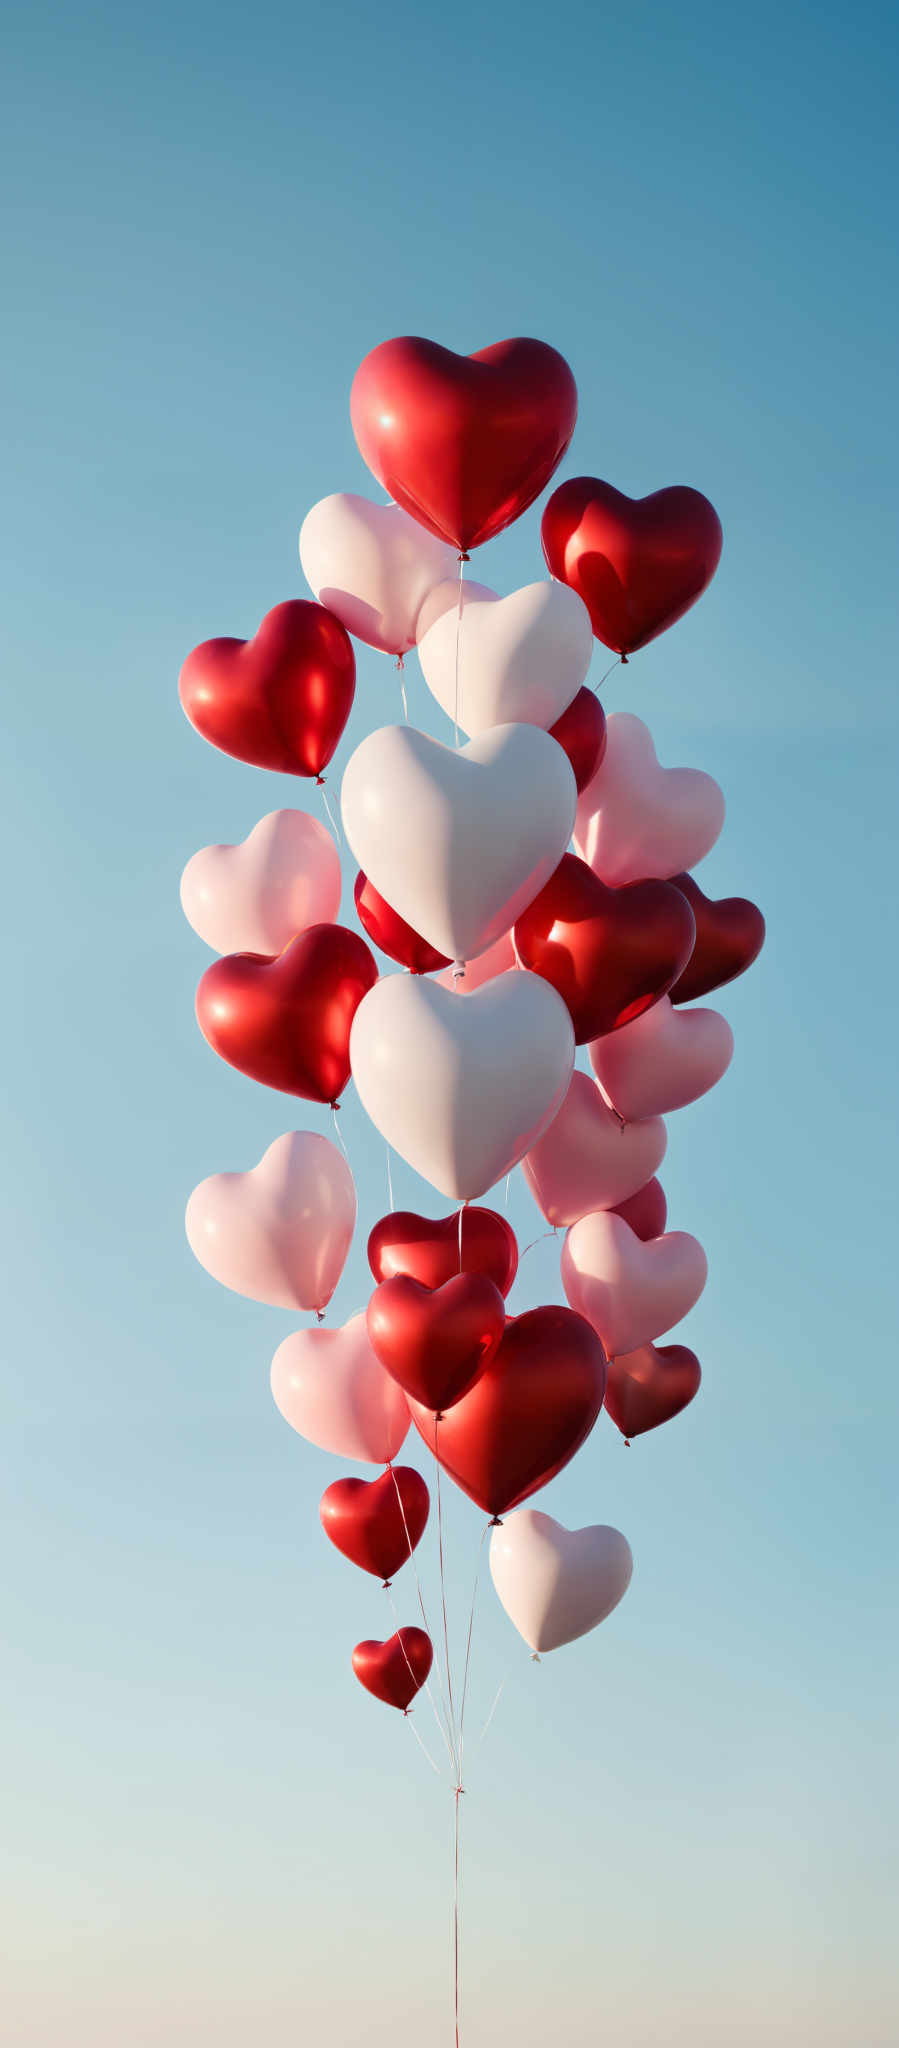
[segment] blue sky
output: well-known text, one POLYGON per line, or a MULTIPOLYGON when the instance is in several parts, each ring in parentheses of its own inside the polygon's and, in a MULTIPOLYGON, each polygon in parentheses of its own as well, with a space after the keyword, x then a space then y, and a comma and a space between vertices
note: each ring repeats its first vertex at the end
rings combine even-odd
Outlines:
MULTIPOLYGON (((476 1640, 471 1729, 506 1685, 467 1795, 466 2048, 559 2035, 569 2048, 885 2048, 893 2039, 887 1800, 897 1659, 889 1619, 894 1393, 895 642, 888 629, 895 556, 891 74, 896 36, 885 9, 629 7, 284 10, 13 7, 8 31, 4 629, 10 686, 3 808, 7 840, 3 1235, 9 1272, 1 1398, 7 1481, 2 1917, 9 2048, 158 2048, 448 2040, 449 1802, 401 1724, 352 1683, 347 1656, 359 1636, 390 1632, 380 1592, 325 1545, 316 1503, 338 1467, 288 1432, 268 1397, 268 1360, 293 1319, 225 1294, 193 1263, 182 1234, 183 1201, 207 1172, 251 1164, 283 1129, 327 1127, 326 1113, 256 1088, 213 1058, 192 1021, 193 986, 210 957, 181 919, 177 878, 199 844, 241 838, 263 812, 313 795, 205 749, 176 703, 179 663, 201 637, 251 631, 270 604, 302 591, 295 536, 307 507, 331 489, 373 490, 351 438, 347 395, 357 361, 382 338, 412 330, 464 351, 522 331, 562 348, 580 385, 580 425, 564 473, 595 472, 634 494, 685 481, 711 496, 726 526, 723 566, 703 603, 609 683, 603 699, 647 718, 663 758, 709 768, 726 788, 729 820, 701 879, 760 902, 771 934, 758 968, 719 999, 738 1036, 733 1068, 713 1097, 673 1118, 664 1175, 672 1221, 706 1243, 711 1280, 683 1333, 703 1358, 705 1386, 690 1413, 625 1453, 608 1421, 540 1502, 567 1522, 614 1521, 636 1553, 628 1599, 597 1636, 534 1667, 486 1587, 476 1640)), ((365 1229, 386 1207, 382 1149, 351 1098, 343 1116, 363 1221, 334 1310, 348 1315, 366 1299, 365 1229)), ((476 558, 476 576, 506 591, 540 575, 539 507, 476 558)), ((362 648, 356 713, 342 749, 400 708, 389 662, 362 648)), ((451 1616, 462 1629, 480 1521, 460 1499, 449 1518, 451 1616)), ((513 1307, 559 1295, 552 1244, 526 1259, 513 1307)), ((411 716, 438 732, 441 722, 410 662, 411 716)), ((525 1243, 541 1222, 521 1184, 509 1211, 525 1243)), ((423 1184, 399 1170, 398 1200, 429 1207, 423 1184)))

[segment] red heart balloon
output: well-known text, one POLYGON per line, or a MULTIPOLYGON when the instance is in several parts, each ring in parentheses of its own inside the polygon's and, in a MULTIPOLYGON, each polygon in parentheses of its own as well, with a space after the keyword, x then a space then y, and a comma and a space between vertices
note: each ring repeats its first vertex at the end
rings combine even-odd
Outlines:
POLYGON ((373 942, 393 959, 414 974, 426 974, 448 967, 452 962, 427 943, 407 922, 398 915, 374 887, 370 880, 360 870, 354 888, 354 902, 361 923, 373 942))
POLYGON ((578 794, 582 793, 592 779, 605 754, 607 739, 606 719, 602 704, 593 690, 583 685, 554 726, 550 728, 550 734, 562 748, 571 764, 575 777, 578 794))
POLYGON ((657 1178, 652 1178, 645 1186, 613 1209, 612 1213, 621 1217, 641 1240, 645 1242, 664 1233, 667 1221, 667 1200, 663 1189, 657 1178))
POLYGON ((400 337, 381 344, 362 361, 350 392, 354 434, 365 462, 392 499, 429 530, 464 551, 483 543, 522 514, 544 488, 569 445, 577 414, 577 391, 570 369, 558 351, 534 339, 510 339, 464 357, 420 337, 400 337))
POLYGON ((248 953, 227 956, 215 962, 202 977, 196 994, 196 1013, 201 1030, 213 1049, 232 1066, 267 1086, 335 1106, 350 1074, 349 1039, 353 1018, 361 1000, 379 978, 375 961, 363 938, 345 928, 325 922, 299 933, 275 959, 248 953))
POLYGON ((366 1308, 369 1340, 382 1365, 409 1397, 440 1413, 454 1405, 474 1384, 498 1348, 505 1326, 505 1307, 502 1293, 484 1273, 459 1273, 432 1292, 409 1275, 399 1275, 378 1285, 366 1308))
POLYGON ((450 1477, 483 1509, 497 1517, 531 1496, 569 1462, 593 1428, 602 1406, 605 1384, 605 1357, 598 1337, 583 1317, 563 1307, 552 1304, 509 1319, 499 1348, 472 1389, 438 1423, 430 1410, 411 1400, 408 1406, 416 1427, 450 1477))
POLYGON ((307 600, 289 600, 267 613, 253 639, 219 638, 200 644, 186 659, 179 678, 179 697, 188 719, 207 741, 238 759, 271 770, 318 778, 333 754, 350 714, 355 688, 355 659, 351 641, 341 622, 323 606, 307 600))
POLYGON ((361 1684, 376 1697, 404 1712, 428 1678, 433 1660, 433 1650, 430 1638, 425 1631, 416 1627, 402 1627, 386 1642, 367 1640, 358 1644, 352 1654, 352 1667, 361 1684))
POLYGON ((718 567, 723 541, 722 526, 712 505, 700 492, 685 486, 666 488, 641 499, 631 499, 599 479, 583 477, 566 481, 553 494, 544 511, 541 532, 544 555, 552 575, 569 585, 582 599, 590 613, 596 638, 623 656, 643 646, 678 620, 698 600, 718 567))
POLYGON ((701 1382, 701 1369, 697 1357, 689 1348, 678 1344, 661 1347, 648 1343, 635 1352, 608 1360, 605 1405, 613 1421, 627 1440, 657 1427, 677 1414, 694 1398, 701 1382))
POLYGON ((373 1227, 368 1240, 368 1261, 377 1283, 405 1273, 433 1291, 460 1272, 486 1274, 504 1296, 508 1293, 517 1273, 518 1253, 516 1238, 506 1219, 490 1209, 466 1205, 461 1212, 461 1236, 459 1210, 442 1219, 429 1219, 410 1212, 390 1212, 373 1227))
POLYGON ((521 964, 549 980, 568 1005, 578 1043, 589 1042, 636 1018, 667 992, 689 958, 696 930, 683 892, 665 881, 645 880, 614 889, 605 886, 582 859, 568 853, 514 928, 514 942, 521 964))
POLYGON ((696 927, 694 948, 686 966, 669 992, 673 1003, 687 1002, 704 995, 739 976, 754 962, 764 943, 766 928, 764 916, 750 900, 736 897, 716 900, 707 898, 689 873, 682 873, 673 878, 673 883, 683 894, 693 910, 696 927))
POLYGON ((356 1477, 338 1480, 327 1488, 320 1502, 320 1518, 326 1534, 339 1551, 359 1567, 388 1583, 419 1543, 429 1517, 429 1493, 424 1478, 412 1467, 391 1467, 371 1483, 356 1477))

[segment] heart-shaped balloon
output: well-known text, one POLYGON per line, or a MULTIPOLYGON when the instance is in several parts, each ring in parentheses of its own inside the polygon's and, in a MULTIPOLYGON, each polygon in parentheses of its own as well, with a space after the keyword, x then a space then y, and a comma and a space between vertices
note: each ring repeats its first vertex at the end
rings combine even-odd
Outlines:
POLYGON ((574 777, 566 756, 548 734, 529 724, 496 726, 457 751, 408 726, 386 726, 372 733, 354 750, 343 777, 341 803, 345 834, 360 866, 393 909, 432 946, 451 959, 463 961, 476 957, 507 931, 552 873, 571 835, 576 805, 574 777))
POLYGON ((734 1044, 732 1028, 721 1014, 708 1008, 678 1012, 665 996, 657 1004, 626 1026, 592 1042, 588 1048, 590 1061, 606 1101, 626 1120, 659 1116, 693 1103, 717 1083, 730 1065, 734 1044))
POLYGON ((430 973, 450 965, 448 957, 427 944, 384 900, 368 878, 360 870, 354 888, 354 902, 359 919, 368 935, 378 947, 410 972, 417 974, 430 973))
POLYGON ((485 1274, 504 1296, 509 1292, 518 1268, 518 1251, 515 1235, 505 1218, 491 1209, 468 1205, 444 1218, 434 1220, 406 1211, 391 1212, 376 1224, 370 1234, 367 1249, 369 1265, 377 1283, 406 1273, 427 1289, 437 1289, 459 1272, 485 1274))
POLYGON ((687 1347, 677 1344, 660 1348, 648 1343, 631 1353, 618 1356, 609 1361, 605 1405, 612 1419, 624 1437, 629 1439, 659 1426, 683 1410, 694 1398, 701 1382, 701 1368, 695 1353, 687 1347))
POLYGON ((571 1531, 543 1512, 524 1508, 492 1531, 489 1554, 490 1570, 500 1602, 526 1643, 538 1654, 553 1650, 590 1632, 612 1612, 627 1591, 634 1565, 629 1544, 619 1530, 602 1524, 571 1531))
POLYGON ((392 1466, 371 1483, 355 1477, 338 1480, 326 1489, 320 1504, 320 1517, 324 1531, 336 1548, 358 1567, 388 1582, 407 1560, 419 1543, 427 1523, 429 1510, 429 1492, 423 1477, 413 1468, 392 1466))
POLYGON ((667 1136, 661 1116, 627 1124, 623 1130, 591 1077, 575 1070, 564 1102, 555 1119, 522 1161, 522 1171, 544 1218, 555 1227, 568 1226, 594 1210, 613 1207, 643 1187, 665 1155, 667 1136))
POLYGON ((482 1196, 527 1152, 561 1105, 573 1070, 574 1046, 570 1018, 563 1002, 541 977, 518 972, 500 976, 464 1000, 426 979, 398 975, 385 977, 360 1004, 352 1028, 350 1054, 353 1075, 362 1104, 386 1142, 445 1196, 460 1201, 482 1196))
POLYGON ((383 343, 366 356, 355 375, 351 393, 351 422, 363 459, 391 497, 427 529, 464 550, 480 545, 521 515, 545 487, 569 444, 577 416, 577 390, 568 364, 555 349, 529 338, 509 339, 464 357, 420 337, 401 337, 383 343))
POLYGON ((487 982, 518 966, 512 934, 509 930, 474 961, 468 961, 461 975, 457 966, 448 967, 439 977, 441 985, 461 995, 470 995, 487 982))
POLYGON ((416 625, 423 602, 435 584, 454 575, 455 557, 453 547, 431 534, 397 505, 381 505, 353 493, 335 493, 318 502, 307 514, 299 534, 299 552, 303 571, 318 600, 356 637, 386 653, 401 656, 415 644, 416 625))
POLYGON ((356 1197, 352 1174, 344 1157, 328 1138, 312 1132, 293 1132, 275 1139, 254 1169, 216 1174, 201 1182, 187 1201, 186 1237, 196 1258, 217 1281, 248 1298, 284 1308, 321 1311, 328 1303, 340 1278, 351 1243, 356 1217, 356 1197))
POLYGON ((766 927, 763 915, 750 900, 739 898, 713 900, 707 898, 689 873, 679 873, 672 879, 691 905, 696 923, 696 938, 690 959, 670 992, 672 1003, 690 1002, 729 982, 741 974, 754 962, 764 943, 766 927))
POLYGON ((211 965, 201 980, 196 995, 196 1011, 201 1030, 214 1050, 231 1065, 264 1085, 335 1106, 350 1074, 349 1045, 351 1025, 360 1002, 379 977, 371 952, 359 935, 335 924, 319 924, 298 935, 275 960, 249 954, 231 955, 211 965))
POLYGON ((520 963, 550 981, 568 1006, 578 1044, 617 1030, 662 998, 688 960, 695 931, 682 893, 667 882, 649 880, 614 889, 606 886, 582 859, 566 853, 552 877, 515 924, 514 941, 520 963))
POLYGON ((613 1205, 612 1213, 618 1215, 642 1241, 661 1236, 666 1229, 667 1217, 667 1201, 659 1180, 653 1178, 645 1186, 623 1202, 613 1205))
POLYGON ((601 702, 592 689, 584 686, 578 692, 560 718, 549 728, 550 734, 565 752, 574 773, 579 796, 592 779, 604 756, 607 738, 605 714, 601 702))
POLYGON ((619 1216, 601 1211, 580 1220, 567 1233, 561 1259, 562 1284, 571 1307, 587 1319, 600 1337, 608 1359, 639 1348, 675 1325, 689 1312, 703 1291, 707 1275, 707 1259, 697 1239, 683 1232, 672 1232, 643 1243, 619 1216))
POLYGON ((253 639, 217 638, 201 644, 186 659, 179 678, 179 695, 186 716, 206 740, 228 754, 262 768, 321 779, 321 771, 331 759, 350 714, 355 688, 355 656, 345 628, 328 609, 305 600, 288 600, 267 613, 253 639))
POLYGON ((320 821, 300 811, 287 809, 265 815, 239 845, 212 845, 199 850, 188 863, 181 878, 181 903, 188 921, 201 938, 218 954, 249 952, 271 957, 281 952, 297 933, 314 924, 333 922, 338 915, 341 892, 340 863, 333 838, 320 821))
POLYGON ((386 1642, 369 1639, 358 1644, 352 1654, 352 1669, 362 1685, 377 1698, 406 1713, 413 1699, 427 1681, 433 1661, 433 1648, 429 1637, 424 1630, 416 1627, 402 1627, 386 1642))
POLYGON ((468 734, 477 734, 497 725, 522 721, 547 730, 564 712, 584 682, 594 646, 589 616, 579 599, 560 582, 536 582, 501 599, 493 591, 462 588, 462 619, 459 625, 459 581, 438 586, 423 604, 418 627, 418 653, 427 686, 444 711, 468 734))
POLYGON ((542 1487, 570 1461, 593 1428, 604 1400, 605 1370, 602 1348, 588 1322, 561 1306, 545 1306, 508 1320, 501 1345, 471 1390, 438 1422, 432 1412, 414 1400, 408 1406, 416 1427, 443 1467, 468 1496, 492 1516, 500 1516, 542 1487))
POLYGON ((578 593, 589 610, 594 633, 608 647, 624 656, 643 646, 682 617, 707 587, 719 563, 723 541, 722 527, 713 506, 701 493, 685 485, 666 488, 634 500, 596 478, 582 477, 566 481, 553 494, 544 511, 541 531, 544 554, 551 572, 578 593))
POLYGON ((620 712, 608 718, 606 753, 593 779, 579 800, 574 837, 577 851, 607 885, 616 887, 650 877, 668 879, 701 860, 716 842, 724 820, 724 799, 718 784, 705 772, 688 768, 662 769, 648 728, 633 714, 620 712))
POLYGON ((271 1364, 271 1388, 276 1405, 290 1426, 309 1442, 340 1457, 383 1466, 395 1458, 409 1430, 409 1412, 402 1390, 380 1365, 368 1338, 364 1314, 356 1315, 340 1329, 317 1327, 292 1333, 280 1345, 271 1364))
POLYGON ((367 1308, 367 1331, 380 1362, 410 1398, 439 1413, 451 1407, 471 1388, 498 1348, 506 1323, 503 1295, 483 1273, 458 1273, 433 1292, 408 1275, 397 1275, 376 1287, 367 1308))

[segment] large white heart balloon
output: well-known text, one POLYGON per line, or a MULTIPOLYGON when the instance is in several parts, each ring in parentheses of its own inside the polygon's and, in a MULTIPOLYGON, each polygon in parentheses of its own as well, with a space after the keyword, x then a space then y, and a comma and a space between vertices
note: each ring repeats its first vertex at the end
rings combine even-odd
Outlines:
POLYGON ((730 1064, 734 1047, 733 1031, 724 1016, 709 1008, 676 1008, 666 996, 629 1024, 592 1042, 587 1050, 604 1099, 626 1120, 651 1118, 678 1109, 698 1099, 720 1079, 730 1064))
POLYGON ((389 905, 435 948, 455 961, 475 958, 510 928, 557 866, 570 838, 576 805, 576 781, 566 756, 549 734, 529 724, 505 724, 478 736, 457 752, 410 726, 383 726, 363 740, 351 757, 343 777, 341 803, 345 834, 360 867, 389 905))
POLYGON ((620 1602, 632 1578, 633 1560, 629 1544, 621 1532, 608 1525, 596 1525, 571 1531, 542 1511, 526 1508, 506 1517, 492 1532, 489 1554, 490 1570, 499 1599, 520 1634, 536 1653, 547 1652, 583 1636, 603 1621, 620 1602))
POLYGON ((719 836, 724 818, 724 797, 718 784, 705 772, 687 768, 664 769, 658 762, 651 734, 645 724, 631 712, 612 713, 607 722, 607 747, 602 762, 578 802, 574 846, 605 884, 616 887, 647 878, 667 879, 696 865, 709 851, 719 836))
POLYGON ((321 822, 302 811, 284 809, 264 816, 242 843, 206 846, 187 863, 181 879, 181 903, 188 921, 203 940, 218 953, 250 952, 270 956, 278 955, 298 932, 313 924, 332 922, 338 915, 341 891, 340 863, 333 838, 321 822))
POLYGON ((279 1347, 272 1362, 271 1383, 274 1400, 284 1418, 304 1439, 338 1456, 383 1465, 396 1456, 410 1427, 410 1415, 403 1391, 381 1365, 370 1344, 363 1312, 338 1329, 315 1328, 292 1333, 279 1347))
POLYGON ((187 1202, 186 1233, 195 1258, 222 1284, 251 1299, 282 1308, 320 1310, 329 1302, 343 1269, 355 1226, 356 1198, 353 1178, 345 1159, 330 1140, 313 1132, 293 1132, 275 1139, 253 1170, 215 1174, 198 1185, 187 1202))
POLYGON ((559 1113, 521 1163, 525 1178, 547 1221, 555 1227, 568 1226, 595 1209, 616 1207, 644 1186, 655 1174, 665 1154, 667 1135, 661 1116, 626 1124, 624 1130, 589 1075, 576 1070, 559 1113))
POLYGON ((643 1242, 620 1216, 604 1211, 581 1218, 567 1233, 561 1260, 562 1281, 569 1304, 593 1325, 609 1358, 634 1351, 670 1329, 688 1313, 702 1293, 707 1275, 707 1260, 701 1244, 686 1232, 671 1232, 643 1242))
POLYGON ((383 978, 364 996, 353 1021, 350 1044, 351 1069, 364 1108, 389 1145, 440 1192, 451 1199, 464 1200, 482 1195, 517 1163, 555 1113, 567 1091, 574 1060, 574 1032, 566 1006, 548 982, 526 971, 502 974, 466 999, 427 979, 402 974, 383 978))
POLYGON ((384 652, 400 656, 414 645, 420 607, 433 586, 454 574, 455 551, 395 505, 380 505, 352 493, 335 493, 316 504, 307 515, 300 532, 299 551, 304 574, 319 601, 333 612, 352 634, 384 652))
POLYGON ((485 589, 473 596, 471 586, 464 587, 461 631, 458 622, 458 585, 442 584, 429 595, 420 614, 417 633, 419 659, 428 687, 442 708, 466 733, 476 734, 498 724, 520 721, 549 729, 575 697, 587 673, 593 648, 592 626, 588 610, 576 593, 559 581, 536 582, 503 598, 485 589))

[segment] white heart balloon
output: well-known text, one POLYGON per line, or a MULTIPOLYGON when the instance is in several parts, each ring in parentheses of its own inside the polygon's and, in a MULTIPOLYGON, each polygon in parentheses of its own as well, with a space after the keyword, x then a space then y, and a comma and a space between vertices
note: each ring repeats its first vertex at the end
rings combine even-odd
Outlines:
POLYGON ((337 1329, 314 1328, 293 1333, 280 1344, 272 1363, 271 1384, 274 1400, 286 1422, 307 1440, 339 1457, 383 1465, 396 1456, 410 1428, 410 1414, 402 1389, 382 1367, 369 1342, 364 1312, 337 1329))
POLYGON ((413 647, 420 608, 432 587, 454 574, 455 551, 395 505, 380 505, 352 493, 335 493, 316 504, 307 515, 300 532, 299 551, 304 574, 319 601, 333 612, 351 633, 379 650, 399 656, 413 647))
POLYGON ((654 1176, 666 1152, 667 1134, 661 1116, 626 1124, 623 1130, 591 1076, 576 1070, 558 1114, 522 1162, 522 1170, 535 1199, 547 1221, 555 1227, 570 1225, 598 1208, 613 1208, 637 1192, 654 1176))
POLYGON ((592 1042, 587 1050, 604 1098, 621 1116, 629 1120, 651 1118, 688 1105, 713 1087, 728 1069, 735 1044, 730 1024, 720 1013, 708 1008, 677 1008, 665 996, 642 1015, 620 1029, 592 1042))
POLYGON ((207 846, 196 853, 186 866, 181 879, 181 903, 189 923, 207 945, 220 954, 248 952, 271 956, 278 955, 298 932, 313 924, 332 922, 337 918, 341 893, 340 863, 333 838, 321 822, 301 811, 286 809, 265 815, 242 843, 207 846))
POLYGON ((247 1171, 218 1173, 201 1182, 188 1200, 186 1215, 187 1238, 197 1260, 222 1284, 251 1299, 282 1308, 320 1310, 328 1303, 340 1277, 352 1239, 356 1216, 355 1186, 348 1164, 331 1140, 313 1132, 293 1132, 279 1137, 268 1148, 257 1166, 247 1171))
POLYGON ((725 802, 719 785, 705 772, 688 768, 665 769, 659 764, 650 732, 643 722, 630 712, 612 713, 607 722, 607 744, 603 760, 578 802, 574 846, 605 884, 616 887, 647 878, 668 879, 700 862, 716 842, 724 820, 725 802))
POLYGON ((698 1240, 685 1232, 670 1232, 643 1242, 620 1216, 605 1210, 583 1217, 568 1231, 562 1253, 561 1274, 568 1303, 594 1327, 609 1359, 638 1349, 676 1325, 697 1302, 707 1278, 707 1259, 698 1240))
POLYGON ((529 724, 505 724, 478 736, 457 752, 410 726, 383 726, 364 739, 350 758, 342 782, 341 803, 345 834, 359 865, 389 905, 435 948, 455 961, 475 958, 511 927, 558 865, 570 838, 576 805, 575 777, 563 751, 547 733, 529 724))
POLYGON ((492 1533, 489 1553, 490 1571, 499 1599, 519 1633, 537 1654, 550 1651, 589 1633, 613 1611, 625 1594, 631 1579, 634 1559, 624 1534, 609 1525, 596 1525, 570 1531, 543 1511, 525 1508, 507 1517, 492 1533))
POLYGON ((484 1194, 516 1164, 556 1112, 566 1092, 573 1067, 575 1039, 568 1010, 554 989, 539 976, 518 971, 501 975, 465 999, 424 978, 402 975, 385 976, 363 999, 353 1021, 350 1044, 351 1069, 363 1107, 389 1145, 440 1192, 453 1200, 464 1200, 484 1194))
POLYGON ((428 688, 446 713, 471 735, 499 724, 521 721, 546 729, 555 723, 580 689, 588 670, 593 648, 592 624, 586 607, 576 593, 559 581, 536 582, 503 598, 485 590, 477 595, 463 585, 462 624, 458 630, 458 585, 441 585, 430 594, 421 611, 417 633, 419 659, 428 688), (457 635, 459 643, 457 691, 457 635))

